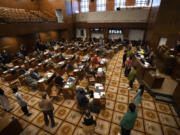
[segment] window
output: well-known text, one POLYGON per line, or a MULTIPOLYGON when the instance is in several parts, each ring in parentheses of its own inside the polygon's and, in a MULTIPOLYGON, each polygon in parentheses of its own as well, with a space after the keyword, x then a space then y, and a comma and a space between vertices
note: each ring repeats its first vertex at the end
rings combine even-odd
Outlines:
POLYGON ((122 30, 120 29, 109 29, 109 34, 122 34, 122 30))
POLYGON ((81 0, 80 4, 81 8, 81 12, 89 12, 89 0, 81 0))
POLYGON ((115 0, 115 4, 114 8, 116 11, 118 7, 119 9, 119 7, 122 8, 126 8, 129 7, 127 8, 141 7, 146 7, 151 5, 149 4, 153 1, 151 0, 115 0), (130 5, 127 3, 132 3, 130 5))
POLYGON ((136 0, 136 6, 139 7, 144 7, 149 5, 149 0, 136 0))
POLYGON ((99 12, 103 11, 106 11, 106 0, 97 0, 96 3, 97 1, 96 6, 96 11, 101 11, 99 12))
POLYGON ((117 8, 121 7, 125 7, 125 1, 127 0, 115 0, 115 10, 117 10, 117 8))

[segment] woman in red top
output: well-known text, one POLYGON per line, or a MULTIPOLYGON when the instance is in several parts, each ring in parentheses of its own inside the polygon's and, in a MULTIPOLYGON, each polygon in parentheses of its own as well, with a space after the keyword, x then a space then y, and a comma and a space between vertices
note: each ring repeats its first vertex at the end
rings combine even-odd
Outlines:
POLYGON ((97 64, 101 63, 100 62, 97 57, 96 54, 94 58, 93 56, 93 62, 97 64))
POLYGON ((132 62, 132 57, 130 57, 129 60, 126 61, 125 70, 125 76, 128 77, 130 70, 131 72, 132 62))

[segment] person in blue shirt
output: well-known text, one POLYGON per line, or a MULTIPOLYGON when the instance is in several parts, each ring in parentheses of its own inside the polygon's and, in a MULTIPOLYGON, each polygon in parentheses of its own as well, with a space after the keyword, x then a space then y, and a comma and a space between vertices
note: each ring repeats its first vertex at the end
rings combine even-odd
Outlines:
POLYGON ((140 104, 142 100, 142 96, 144 92, 144 85, 140 85, 139 89, 138 89, 134 98, 133 101, 136 106, 136 107, 140 104))

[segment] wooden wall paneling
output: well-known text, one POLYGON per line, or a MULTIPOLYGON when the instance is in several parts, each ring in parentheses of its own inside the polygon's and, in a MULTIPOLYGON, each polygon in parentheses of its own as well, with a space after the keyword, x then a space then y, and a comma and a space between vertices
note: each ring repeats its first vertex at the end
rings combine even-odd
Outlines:
POLYGON ((126 4, 125 2, 126 6, 134 6, 135 4, 135 0, 126 0, 126 4))
POLYGON ((128 39, 129 32, 128 28, 123 28, 122 31, 123 35, 123 39, 128 39))
POLYGON ((39 24, 1 24, 0 27, 0 37, 9 36, 23 35, 40 32, 44 32, 54 30, 62 30, 67 29, 68 25, 64 23, 41 23, 39 24))
POLYGON ((104 31, 104 39, 107 40, 108 38, 109 33, 108 28, 105 28, 104 31))
POLYGON ((32 10, 39 10, 39 5, 38 0, 30 1, 32 0, 0 0, 0 6, 2 7, 17 8, 25 9, 32 10))
POLYGON ((36 47, 36 42, 37 38, 36 33, 31 33, 33 34, 28 34, 20 36, 19 37, 19 44, 23 44, 26 49, 27 53, 29 53, 33 51, 34 47, 36 47))
POLYGON ((90 23, 82 22, 78 22, 75 24, 77 28, 130 28, 134 29, 132 28, 136 29, 134 28, 139 29, 145 29, 147 27, 147 23, 90 23))
POLYGON ((86 28, 86 37, 88 40, 91 36, 91 34, 90 29, 86 28))
POLYGON ((89 1, 89 11, 91 12, 95 12, 96 10, 96 0, 93 1, 93 2, 90 0, 89 1))
MULTIPOLYGON (((61 9, 63 14, 63 18, 64 24, 62 25, 66 25, 68 28, 68 32, 65 32, 63 29, 63 38, 71 39, 69 38, 74 37, 69 32, 71 31, 72 32, 73 27, 72 25, 73 21, 72 10, 72 1, 70 0, 53 0, 52 2, 48 0, 39 0, 40 10, 42 11, 46 11, 54 15, 55 16, 56 9, 61 9), (69 33, 69 36, 68 34, 69 33)), ((54 30, 53 28, 52 30, 54 30)))
POLYGON ((66 5, 65 7, 66 0, 52 0, 54 1, 46 0, 39 0, 39 6, 41 7, 39 7, 41 11, 45 11, 50 13, 55 16, 57 15, 55 13, 56 9, 62 9, 63 17, 64 20, 66 20, 66 8, 65 10, 66 5))
POLYGON ((113 11, 114 10, 114 6, 115 0, 106 0, 106 11, 113 11))
POLYGON ((158 14, 157 15, 156 20, 151 27, 152 28, 150 34, 151 32, 151 36, 147 36, 149 35, 147 33, 146 40, 148 40, 151 46, 155 46, 152 48, 156 49, 154 50, 155 52, 158 46, 159 39, 160 37, 164 37, 168 38, 167 45, 170 47, 174 47, 177 39, 180 37, 179 33, 180 31, 180 26, 179 9, 180 2, 179 0, 169 1, 165 0, 161 0, 161 4, 159 8, 158 14))
POLYGON ((19 46, 19 41, 17 40, 20 40, 16 37, 2 37, 4 38, 0 38, 0 44, 1 48, 0 46, 0 52, 2 52, 2 50, 6 50, 8 53, 8 54, 12 55, 18 50, 19 46))

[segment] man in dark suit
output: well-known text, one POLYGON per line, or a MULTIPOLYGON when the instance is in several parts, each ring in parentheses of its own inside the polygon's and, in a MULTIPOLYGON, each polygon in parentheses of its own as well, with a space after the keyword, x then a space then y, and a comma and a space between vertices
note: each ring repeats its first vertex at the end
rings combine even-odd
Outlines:
POLYGON ((89 101, 89 99, 87 98, 83 89, 79 89, 81 90, 77 90, 76 94, 77 92, 77 97, 78 103, 80 107, 86 107, 88 105, 89 101))

